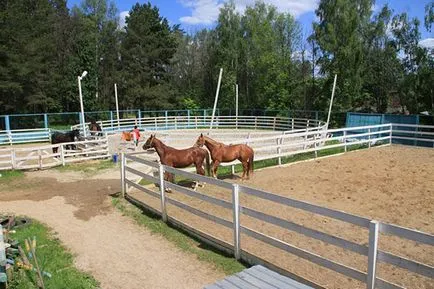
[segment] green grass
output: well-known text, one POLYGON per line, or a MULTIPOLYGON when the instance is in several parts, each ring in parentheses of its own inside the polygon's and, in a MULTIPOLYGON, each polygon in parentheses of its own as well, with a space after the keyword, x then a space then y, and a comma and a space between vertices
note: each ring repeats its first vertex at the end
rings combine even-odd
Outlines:
POLYGON ((71 125, 64 125, 58 124, 60 125, 49 125, 50 130, 51 129, 58 130, 68 130, 68 132, 71 128, 71 125))
POLYGON ((0 184, 6 183, 16 179, 24 177, 24 173, 23 171, 15 170, 7 170, 5 171, 0 171, 1 176, 0 179, 0 184))
POLYGON ((136 207, 132 205, 125 200, 113 197, 112 202, 115 207, 125 215, 135 220, 139 225, 144 227, 151 231, 151 232, 162 236, 185 252, 196 255, 199 260, 212 264, 216 269, 221 271, 228 275, 241 271, 246 268, 244 265, 234 259, 233 256, 229 256, 219 252, 207 245, 202 243, 198 240, 187 235, 178 230, 171 227, 166 224, 159 219, 151 215, 146 214, 136 207))
POLYGON ((66 172, 70 171, 83 172, 90 175, 91 174, 96 173, 102 170, 108 169, 116 167, 116 164, 111 161, 113 160, 100 160, 96 161, 88 162, 76 163, 68 164, 64 166, 56 167, 55 169, 61 172, 66 172))
MULTIPOLYGON (((74 267, 72 254, 67 251, 56 237, 51 232, 47 227, 33 220, 30 225, 17 229, 17 233, 10 236, 14 239, 18 240, 24 249, 24 242, 25 238, 32 238, 35 236, 37 241, 36 254, 41 269, 52 274, 52 278, 44 277, 44 282, 47 289, 86 289, 99 288, 98 282, 90 275, 80 271, 74 267)), ((17 270, 14 274, 9 289, 28 289, 39 288, 35 285, 36 273, 22 270, 17 270)))

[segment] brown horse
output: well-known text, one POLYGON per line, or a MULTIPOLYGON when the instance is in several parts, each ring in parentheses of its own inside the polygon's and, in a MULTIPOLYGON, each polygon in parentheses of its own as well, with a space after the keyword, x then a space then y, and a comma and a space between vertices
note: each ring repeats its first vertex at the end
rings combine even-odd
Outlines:
MULTIPOLYGON (((209 156, 208 152, 204 149, 196 147, 193 147, 185 149, 177 149, 167 146, 160 140, 155 137, 155 135, 151 135, 147 140, 143 146, 144 151, 154 147, 156 151, 160 158, 160 162, 164 165, 170 166, 176 168, 185 168, 193 164, 194 164, 196 168, 196 172, 201 175, 205 175, 205 171, 203 167, 204 160, 206 160, 206 168, 209 176, 210 174, 210 163, 209 156)), ((167 173, 165 175, 165 179, 173 183, 173 174, 167 173)), ((196 182, 193 189, 196 189, 197 184, 196 182)))
POLYGON ((253 173, 254 156, 254 152, 252 148, 247 145, 243 144, 233 145, 227 145, 218 142, 208 137, 201 134, 197 140, 195 145, 199 147, 206 146, 210 152, 213 163, 212 168, 213 177, 217 179, 217 171, 218 167, 221 162, 231 162, 237 159, 242 163, 243 168, 243 172, 242 179, 244 180, 247 174, 247 179, 249 179, 251 173, 253 173))

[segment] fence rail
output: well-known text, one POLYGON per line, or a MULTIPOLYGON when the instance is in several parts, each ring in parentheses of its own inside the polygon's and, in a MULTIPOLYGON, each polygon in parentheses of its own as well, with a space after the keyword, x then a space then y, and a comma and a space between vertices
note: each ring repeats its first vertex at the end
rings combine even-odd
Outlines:
POLYGON ((41 169, 65 165, 70 163, 88 160, 106 158, 110 157, 108 149, 108 141, 107 137, 102 137, 89 140, 57 144, 18 148, 12 147, 0 148, 0 170, 21 169, 41 169))
MULTIPOLYGON (((131 186, 156 198, 160 199, 161 207, 159 211, 146 204, 142 204, 163 217, 164 221, 173 223, 173 217, 167 215, 166 204, 170 204, 202 218, 206 219, 233 230, 233 244, 218 242, 217 247, 230 248, 237 260, 253 254, 244 250, 239 234, 244 234, 267 244, 356 280, 366 283, 367 288, 404 288, 402 286, 378 277, 376 271, 378 262, 386 263, 428 278, 434 279, 434 267, 378 249, 379 233, 383 233, 430 246, 434 246, 434 235, 373 220, 348 213, 277 195, 264 191, 203 176, 143 160, 137 155, 122 154, 122 194, 130 199, 128 186, 131 186), (368 229, 368 245, 362 245, 337 236, 306 227, 248 207, 242 203, 242 194, 273 202, 280 205, 298 209, 303 211, 337 220, 368 229), (364 272, 324 257, 257 230, 248 227, 242 220, 241 215, 249 217, 283 229, 301 234, 307 237, 315 239, 367 257, 367 271, 364 272), (232 202, 222 200, 164 181, 163 176, 165 172, 183 176, 198 182, 202 182, 223 188, 232 190, 232 202), (132 182, 126 176, 125 171, 133 172, 126 161, 138 162, 144 165, 150 165, 159 171, 160 178, 153 178, 154 182, 160 187, 159 193, 132 182), (233 219, 229 220, 204 211, 166 196, 165 192, 166 188, 210 204, 216 205, 232 211, 233 219)), ((303 147, 295 152, 278 153, 270 157, 282 157, 292 154, 310 151, 316 152, 322 150, 339 147, 347 147, 356 144, 366 144, 370 146, 381 141, 390 144, 393 139, 393 124, 329 130, 325 135, 333 135, 328 140, 340 141, 338 144, 330 144, 324 141, 324 132, 304 132, 296 135, 306 141, 298 143, 303 147), (321 138, 315 138, 319 133, 321 138), (306 148, 313 144, 312 148, 306 148)), ((215 243, 215 236, 203 232, 198 234, 209 243, 215 243)), ((283 134, 276 139, 287 141, 289 137, 283 134)), ((178 220, 174 224, 189 228, 187 225, 178 220)), ((253 256, 253 260, 263 260, 258 256, 253 256)), ((270 138, 261 138, 260 142, 270 138)), ((197 236, 196 229, 191 228, 197 236)), ((252 142, 258 141, 252 138, 252 142)))

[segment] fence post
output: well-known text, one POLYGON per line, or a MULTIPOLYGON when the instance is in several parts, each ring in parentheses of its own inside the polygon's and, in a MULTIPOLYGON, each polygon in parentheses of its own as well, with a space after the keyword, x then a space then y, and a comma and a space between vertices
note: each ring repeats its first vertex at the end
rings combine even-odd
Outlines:
POLYGON ((204 121, 203 125, 206 126, 206 116, 207 112, 206 114, 206 109, 203 110, 203 115, 204 121))
POLYGON ((281 165, 282 164, 281 159, 281 155, 280 157, 281 151, 281 147, 280 147, 282 139, 283 138, 278 139, 280 138, 276 138, 277 151, 278 157, 278 165, 281 165))
POLYGON ((5 118, 5 129, 8 131, 10 131, 10 120, 9 115, 5 115, 4 120, 5 118))
POLYGON ((273 126, 273 130, 277 129, 276 128, 276 117, 274 117, 273 126))
POLYGON ((234 242, 234 255, 236 260, 240 260, 240 229, 239 208, 239 185, 237 184, 233 184, 232 187, 232 196, 233 210, 234 242))
POLYGON ((167 218, 166 201, 165 194, 164 175, 164 167, 161 163, 159 166, 159 179, 160 191, 161 199, 160 197, 161 202, 161 206, 162 218, 163 222, 167 222, 167 218))
POLYGON ((62 166, 65 166, 65 161, 64 146, 62 145, 60 145, 60 156, 62 164, 62 166))
POLYGON ((343 135, 344 147, 344 151, 347 152, 347 140, 346 138, 347 132, 348 131, 344 130, 343 135))
POLYGON ((257 128, 257 117, 255 117, 255 131, 257 128))
POLYGON ((317 139, 318 139, 316 134, 313 135, 314 141, 314 148, 315 158, 319 157, 318 156, 318 153, 317 146, 318 148, 317 143, 317 139))
POLYGON ((12 132, 10 131, 7 132, 9 143, 11 146, 13 143, 13 139, 12 132))
POLYGON ((112 131, 113 129, 113 111, 110 111, 110 120, 112 131))
POLYGON ((125 178, 126 178, 125 171, 126 160, 125 157, 125 153, 122 152, 121 155, 121 189, 122 197, 125 198, 126 189, 126 185, 125 178))
POLYGON ((168 111, 165 111, 165 127, 167 131, 168 128, 168 111))
POLYGON ((195 118, 195 129, 198 129, 198 119, 196 115, 195 118))
POLYGON ((187 110, 187 128, 190 128, 190 112, 191 114, 190 110, 187 110))
POLYGON ((368 128, 368 148, 372 147, 371 146, 371 128, 368 128))
POLYGON ((235 175, 235 166, 233 165, 231 165, 231 171, 232 175, 235 175))
POLYGON ((292 128, 291 130, 293 131, 294 129, 294 119, 293 117, 291 121, 292 123, 291 129, 292 128))
POLYGON ((370 222, 369 229, 369 236, 368 259, 368 264, 367 285, 367 289, 374 289, 375 287, 376 270, 377 256, 378 244, 379 226, 379 222, 373 220, 373 221, 370 222))
POLYGON ((47 130, 48 126, 48 116, 45 112, 44 117, 44 126, 47 130))
POLYGON ((140 128, 141 126, 141 120, 142 118, 141 111, 139 108, 138 113, 138 124, 140 128))
MULTIPOLYGON (((389 143, 391 146, 392 142, 393 130, 393 125, 394 124, 390 123, 390 127, 389 138, 389 143)), ((434 144, 433 142, 433 146, 434 148, 434 144)))

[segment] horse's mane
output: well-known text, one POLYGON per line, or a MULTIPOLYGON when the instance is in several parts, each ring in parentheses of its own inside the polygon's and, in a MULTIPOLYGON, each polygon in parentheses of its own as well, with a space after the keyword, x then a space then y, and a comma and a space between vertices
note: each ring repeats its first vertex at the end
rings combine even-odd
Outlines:
POLYGON ((205 140, 206 140, 212 144, 213 145, 224 145, 224 144, 212 139, 211 138, 207 136, 203 136, 205 140))

